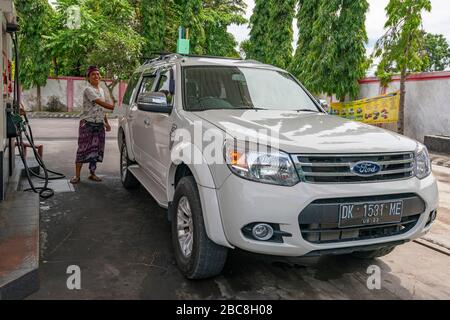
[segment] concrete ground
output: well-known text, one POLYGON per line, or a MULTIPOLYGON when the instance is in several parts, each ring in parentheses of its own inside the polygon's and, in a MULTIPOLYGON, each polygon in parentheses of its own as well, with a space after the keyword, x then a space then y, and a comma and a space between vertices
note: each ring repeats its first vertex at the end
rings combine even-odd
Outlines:
MULTIPOLYGON (((434 167, 439 180, 441 204, 439 220, 436 224, 438 232, 433 231, 431 240, 424 240, 424 245, 414 242, 403 245, 387 256, 373 261, 361 261, 348 256, 313 258, 277 258, 257 255, 237 250, 230 253, 223 274, 213 279, 200 281, 187 281, 177 269, 170 240, 170 226, 165 217, 165 210, 161 209, 143 188, 131 192, 122 188, 119 176, 119 156, 115 132, 108 135, 105 153, 105 161, 99 168, 98 172, 104 179, 104 183, 96 183, 85 180, 88 172, 84 171, 83 181, 73 189, 65 180, 53 184, 57 194, 52 198, 41 202, 41 260, 40 271, 41 289, 28 299, 450 299, 450 275, 448 271, 450 257, 442 245, 448 244, 450 205, 450 168, 434 167), (81 290, 69 290, 66 284, 68 279, 67 268, 72 265, 80 266, 81 273, 81 290), (381 270, 381 289, 369 290, 366 284, 369 276, 367 270, 370 265, 377 265, 381 270), (441 244, 425 245, 436 239, 433 234, 442 234, 441 244)), ((73 165, 76 149, 77 119, 32 119, 31 123, 37 140, 44 144, 44 157, 48 168, 65 173, 69 178, 73 173, 73 165)), ((117 123, 113 119, 114 131, 117 123)))

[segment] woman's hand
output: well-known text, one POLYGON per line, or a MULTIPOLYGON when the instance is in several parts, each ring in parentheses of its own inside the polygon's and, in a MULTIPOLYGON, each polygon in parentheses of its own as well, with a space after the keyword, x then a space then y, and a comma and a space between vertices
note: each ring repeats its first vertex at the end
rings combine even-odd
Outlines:
POLYGON ((113 111, 115 107, 113 104, 109 104, 109 103, 101 99, 96 99, 98 100, 94 100, 94 102, 106 109, 111 110, 113 111))
POLYGON ((111 127, 109 123, 105 123, 105 130, 106 132, 110 132, 111 131, 111 127))

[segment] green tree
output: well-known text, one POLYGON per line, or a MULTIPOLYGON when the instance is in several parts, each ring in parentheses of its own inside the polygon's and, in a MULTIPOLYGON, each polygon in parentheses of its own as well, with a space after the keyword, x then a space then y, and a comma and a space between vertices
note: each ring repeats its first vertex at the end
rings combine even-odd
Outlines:
POLYGON ((322 0, 320 1, 301 1, 299 15, 299 27, 303 28, 300 37, 294 62, 291 69, 309 89, 316 93, 325 93, 329 95, 335 95, 343 102, 348 94, 352 98, 357 98, 359 91, 359 79, 363 78, 368 67, 365 48, 367 41, 367 35, 365 27, 365 20, 368 9, 368 2, 364 0, 322 0), (305 21, 300 21, 305 16, 305 21))
POLYGON ((42 109, 41 100, 41 87, 45 86, 51 67, 51 55, 46 46, 46 38, 43 36, 49 32, 53 11, 47 0, 37 0, 33 1, 14 1, 17 10, 20 23, 20 31, 18 34, 20 61, 20 77, 21 83, 24 89, 28 89, 35 86, 37 89, 38 110, 42 109))
POLYGON ((239 54, 242 59, 248 59, 249 57, 249 53, 251 50, 251 44, 249 39, 246 39, 240 43, 239 50, 239 54))
POLYGON ((179 1, 181 0, 167 0, 164 8, 166 17, 166 26, 164 38, 164 51, 169 52, 174 52, 176 51, 178 35, 178 30, 182 23, 181 21, 182 17, 182 12, 181 7, 179 1))
POLYGON ((297 14, 297 24, 299 31, 299 36, 294 57, 289 70, 312 91, 320 92, 321 88, 314 69, 313 64, 315 57, 315 52, 312 46, 312 42, 314 38, 313 27, 315 22, 318 18, 318 13, 320 1, 314 0, 299 0, 297 14))
POLYGON ((281 0, 277 1, 269 1, 270 17, 267 32, 269 36, 268 39, 267 61, 268 63, 284 69, 288 67, 292 61, 293 51, 292 43, 293 41, 293 19, 295 15, 295 8, 296 0, 281 0))
POLYGON ((244 0, 167 0, 163 2, 159 0, 127 0, 134 8, 139 22, 134 29, 147 39, 147 44, 144 48, 143 55, 148 57, 151 52, 161 51, 168 52, 175 52, 178 35, 178 27, 182 26, 189 29, 189 35, 191 42, 191 53, 225 56, 238 56, 236 49, 237 43, 233 35, 226 30, 230 24, 242 24, 246 22, 244 17, 246 5, 244 0))
POLYGON ((144 39, 136 33, 121 27, 117 27, 116 29, 112 28, 104 32, 102 32, 96 41, 96 45, 88 55, 87 60, 89 64, 99 66, 104 77, 111 80, 111 83, 105 83, 111 97, 115 103, 116 101, 113 95, 113 91, 116 85, 122 80, 127 80, 138 66, 141 55, 141 51, 144 43, 144 39))
POLYGON ((204 16, 202 0, 181 0, 181 7, 182 15, 181 22, 182 26, 189 30, 190 45, 190 49, 191 53, 196 54, 204 54, 204 50, 206 39, 204 26, 203 22, 204 20, 204 16))
POLYGON ((429 72, 436 71, 442 71, 446 69, 450 64, 450 47, 445 37, 441 34, 436 34, 426 33, 424 42, 425 41, 424 45, 426 53, 428 57, 428 63, 424 66, 423 71, 429 72))
POLYGON ((369 6, 366 0, 335 0, 322 2, 325 14, 330 13, 330 17, 331 24, 328 25, 328 29, 320 28, 320 19, 315 27, 323 32, 322 40, 318 45, 317 49, 321 52, 320 59, 323 72, 328 72, 329 76, 324 78, 324 91, 330 95, 335 94, 343 102, 348 94, 351 99, 355 99, 359 93, 359 80, 364 77, 368 66, 367 62, 365 46, 368 40, 365 24, 366 16, 369 6), (331 37, 332 41, 327 37, 331 37))
POLYGON ((56 12, 52 21, 51 32, 46 36, 47 42, 47 47, 51 52, 56 75, 79 76, 84 76, 84 68, 87 64, 86 57, 89 52, 93 47, 102 27, 98 16, 86 6, 86 3, 78 0, 58 0, 56 12), (72 25, 68 24, 71 20, 74 24, 72 25), (72 19, 78 20, 80 21, 72 21, 72 19))
POLYGON ((130 33, 130 37, 134 37, 136 33, 134 30, 135 24, 135 13, 133 8, 127 0, 58 0, 57 5, 57 12, 53 20, 52 31, 47 38, 48 40, 48 47, 51 51, 55 67, 60 75, 85 76, 86 66, 90 63, 86 60, 90 52, 95 49, 98 44, 98 40, 102 33, 112 30, 123 30, 130 33), (69 22, 74 19, 74 12, 79 12, 78 17, 75 13, 75 20, 80 19, 71 26, 69 22), (71 9, 75 6, 75 11, 71 9))
POLYGON ((53 24, 53 31, 48 37, 49 42, 48 46, 51 51, 60 74, 84 76, 88 65, 94 64, 99 66, 104 76, 112 81, 107 87, 114 101, 112 93, 118 82, 128 78, 138 65, 142 52, 144 40, 135 30, 137 26, 135 16, 136 12, 131 4, 126 0, 59 0, 57 4, 57 14, 53 24), (80 19, 74 28, 68 24, 73 13, 70 7, 76 5, 80 19))
POLYGON ((239 55, 236 49, 237 43, 233 35, 227 31, 228 26, 232 24, 241 24, 246 23, 246 19, 242 16, 245 12, 246 4, 241 0, 203 0, 204 24, 205 33, 206 37, 204 53, 210 55, 219 56, 238 57, 239 55))
POLYGON ((431 4, 430 0, 390 0, 386 8, 387 17, 388 17, 385 27, 387 33, 377 41, 374 53, 374 57, 381 59, 377 68, 376 75, 381 78, 383 84, 387 85, 390 81, 392 74, 400 72, 401 77, 400 84, 400 102, 398 128, 398 132, 404 134, 404 118, 406 87, 406 80, 408 73, 422 70, 428 63, 428 58, 424 51, 424 40, 422 26, 422 11, 431 11, 431 4))
POLYGON ((272 0, 255 0, 255 5, 250 21, 249 25, 250 29, 250 36, 248 48, 251 49, 247 53, 249 59, 254 59, 264 63, 268 63, 268 51, 270 40, 268 27, 270 20, 270 9, 272 0))
POLYGON ((143 55, 146 57, 150 57, 153 52, 159 52, 164 50, 164 40, 166 28, 166 13, 165 8, 166 0, 141 0, 140 6, 141 10, 140 11, 142 15, 141 21, 142 23, 143 35, 146 40, 146 43, 143 50, 143 55))

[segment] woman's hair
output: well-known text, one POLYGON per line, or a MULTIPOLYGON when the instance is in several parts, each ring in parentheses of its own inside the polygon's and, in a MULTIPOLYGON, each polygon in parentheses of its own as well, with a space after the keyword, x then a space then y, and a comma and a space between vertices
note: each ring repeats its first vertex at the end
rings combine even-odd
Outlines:
POLYGON ((94 65, 92 65, 88 67, 87 71, 86 75, 87 73, 87 78, 89 78, 89 77, 92 72, 99 71, 98 67, 94 65))

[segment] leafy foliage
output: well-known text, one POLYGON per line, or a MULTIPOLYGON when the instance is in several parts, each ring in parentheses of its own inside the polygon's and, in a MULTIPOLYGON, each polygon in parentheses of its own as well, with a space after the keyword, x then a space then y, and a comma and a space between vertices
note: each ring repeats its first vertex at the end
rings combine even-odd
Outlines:
POLYGON ((206 40, 205 31, 203 23, 204 17, 202 2, 201 0, 180 0, 181 7, 183 8, 182 13, 181 23, 185 28, 189 29, 189 34, 191 50, 191 53, 198 54, 204 54, 204 48, 206 40))
POLYGON ((100 66, 103 76, 113 81, 107 85, 110 92, 110 96, 114 99, 112 92, 114 88, 120 80, 127 80, 138 66, 141 55, 141 49, 144 42, 142 38, 137 34, 121 28, 116 29, 111 29, 101 33, 96 40, 96 45, 88 55, 87 60, 89 64, 100 66))
POLYGON ((401 76, 400 85, 400 104, 399 111, 398 132, 403 134, 404 130, 404 115, 406 88, 406 77, 409 72, 415 72, 421 70, 429 64, 428 57, 425 53, 424 48, 425 42, 424 33, 422 29, 422 11, 431 11, 431 0, 390 0, 386 8, 386 11, 388 19, 385 25, 387 31, 385 35, 377 41, 373 56, 381 59, 377 68, 376 75, 381 79, 383 86, 390 82, 392 74, 400 72, 401 76))
POLYGON ((86 58, 87 54, 94 45, 100 31, 98 27, 98 21, 93 12, 85 6, 80 6, 80 24, 79 28, 69 28, 67 23, 70 19, 71 11, 68 9, 72 6, 78 6, 81 2, 77 0, 59 0, 57 4, 57 9, 51 24, 51 32, 46 36, 47 42, 47 47, 51 52, 53 59, 55 71, 55 75, 61 75, 84 76, 84 68, 87 64, 86 58))
POLYGON ((148 57, 155 52, 175 52, 179 25, 189 29, 189 35, 191 43, 191 53, 224 56, 238 56, 236 49, 237 43, 233 35, 226 30, 230 24, 242 24, 247 22, 244 17, 246 5, 244 0, 168 0, 164 1, 156 0, 128 0, 134 6, 139 23, 136 29, 146 39, 147 43, 143 50, 143 55, 148 57))
POLYGON ((143 50, 143 56, 150 57, 153 52, 159 52, 164 50, 164 38, 166 27, 166 12, 164 8, 166 1, 164 0, 141 0, 140 7, 141 18, 142 28, 142 34, 145 38, 146 42, 145 46, 143 50))
POLYGON ((425 40, 424 46, 426 53, 428 57, 427 65, 423 69, 423 71, 431 72, 432 71, 442 71, 450 66, 450 47, 446 39, 443 35, 439 34, 435 34, 427 33, 425 36, 425 40))
POLYGON ((280 0, 278 1, 271 1, 269 4, 270 13, 269 26, 267 32, 269 35, 269 41, 267 53, 267 62, 284 69, 288 67, 292 61, 293 51, 292 43, 293 41, 293 26, 292 26, 295 13, 295 6, 296 0, 280 0))
POLYGON ((256 0, 254 10, 250 20, 250 39, 241 46, 246 57, 277 66, 285 69, 291 63, 293 51, 292 47, 293 35, 293 30, 292 25, 295 14, 295 5, 297 0, 256 0))
POLYGON ((236 50, 237 43, 233 35, 227 31, 228 26, 232 24, 242 24, 247 22, 243 16, 246 6, 246 4, 241 0, 205 0, 203 3, 203 8, 204 28, 206 37, 204 50, 206 54, 211 55, 218 56, 239 57, 238 53, 236 50))
POLYGON ((312 62, 315 58, 315 53, 312 44, 314 37, 313 27, 315 22, 318 18, 318 11, 320 2, 316 0, 299 0, 297 18, 297 24, 299 31, 299 37, 294 57, 290 67, 290 71, 306 85, 309 89, 317 92, 321 92, 320 84, 317 80, 315 72, 312 62))
POLYGON ((46 42, 44 35, 48 33, 50 29, 50 22, 52 17, 53 11, 47 0, 37 0, 33 1, 15 1, 15 5, 17 10, 21 29, 18 35, 21 73, 20 76, 21 83, 24 89, 28 89, 33 87, 46 85, 48 75, 51 68, 51 52, 47 49, 46 42))
POLYGON ((240 43, 239 50, 239 54, 241 58, 246 59, 250 57, 251 45, 250 39, 246 39, 240 43))
POLYGON ((367 41, 367 34, 365 28, 365 19, 368 8, 367 0, 334 0, 324 1, 300 0, 300 5, 298 17, 300 31, 296 54, 291 67, 292 72, 313 92, 331 95, 335 94, 340 100, 344 100, 347 94, 352 98, 357 97, 359 90, 358 80, 364 77, 368 65, 365 54, 365 45, 367 41))
POLYGON ((177 44, 176 40, 178 37, 178 29, 181 24, 182 14, 181 7, 178 0, 166 0, 164 9, 166 18, 166 26, 164 36, 164 52, 175 52, 177 44))
POLYGON ((386 34, 377 41, 374 54, 374 58, 382 58, 377 68, 376 75, 382 79, 385 85, 390 81, 392 75, 399 72, 413 72, 422 70, 427 64, 427 57, 424 53, 424 39, 422 27, 422 10, 431 11, 431 4, 430 0, 390 0, 386 8, 388 19, 385 25, 386 34))
POLYGON ((250 31, 250 37, 249 42, 246 47, 250 50, 246 51, 247 59, 254 59, 266 63, 268 62, 268 53, 267 53, 270 40, 268 27, 270 19, 270 4, 273 0, 255 0, 255 6, 249 23, 250 31))
POLYGON ((129 2, 125 0, 58 0, 57 5, 57 13, 53 23, 53 31, 48 37, 48 46, 51 50, 58 69, 58 74, 84 76, 87 65, 94 64, 102 67, 105 75, 112 79, 127 79, 139 61, 143 40, 134 29, 135 25, 135 12, 129 2), (80 13, 80 25, 76 28, 69 28, 66 22, 70 20, 70 12, 69 8, 74 5, 78 6, 80 13))

